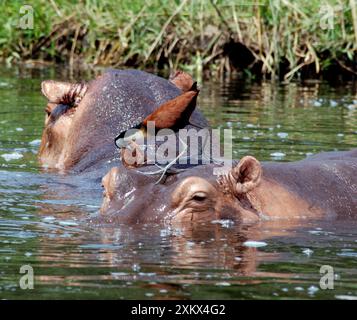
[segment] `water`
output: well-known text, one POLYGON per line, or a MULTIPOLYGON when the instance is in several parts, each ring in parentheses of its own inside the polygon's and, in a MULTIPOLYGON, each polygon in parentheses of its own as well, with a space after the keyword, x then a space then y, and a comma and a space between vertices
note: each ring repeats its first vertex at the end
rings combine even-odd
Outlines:
MULTIPOLYGON (((101 194, 81 193, 80 197, 68 197, 66 184, 55 179, 56 175, 40 173, 36 158, 44 117, 45 100, 40 94, 39 86, 42 79, 53 78, 69 78, 69 74, 60 74, 57 70, 48 68, 41 70, 0 68, 0 298, 10 299, 25 298, 70 298, 153 299, 172 298, 193 299, 198 298, 221 299, 242 298, 246 299, 259 298, 349 299, 357 297, 357 221, 337 221, 263 222, 253 227, 245 228, 227 223, 208 223, 204 226, 184 229, 168 229, 159 225, 121 226, 92 226, 85 222, 88 216, 95 215, 101 202, 101 194), (20 267, 28 264, 34 269, 35 281, 34 290, 23 290, 19 288, 20 267), (334 290, 320 289, 320 268, 325 264, 334 268, 334 290)), ((351 83, 333 87, 325 83, 313 81, 302 84, 275 85, 270 83, 251 84, 233 81, 225 84, 205 83, 200 94, 200 106, 214 127, 233 128, 234 140, 234 154, 236 158, 249 154, 261 160, 291 161, 301 159, 312 153, 330 150, 345 150, 357 146, 357 104, 356 85, 351 83)))

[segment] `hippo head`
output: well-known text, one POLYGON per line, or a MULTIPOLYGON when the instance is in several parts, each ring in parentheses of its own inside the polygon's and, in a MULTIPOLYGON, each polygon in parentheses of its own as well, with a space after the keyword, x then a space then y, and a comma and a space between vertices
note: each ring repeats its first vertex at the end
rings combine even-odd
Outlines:
POLYGON ((251 191, 259 185, 262 171, 260 163, 253 157, 245 156, 225 175, 218 177, 212 174, 215 165, 209 164, 196 166, 174 175, 168 176, 163 184, 155 184, 156 179, 141 172, 121 166, 112 168, 103 179, 104 199, 101 209, 102 216, 116 221, 125 223, 158 222, 163 221, 171 223, 194 222, 208 222, 213 220, 228 219, 244 223, 252 223, 258 220, 258 212, 253 204, 254 200, 251 196, 251 191))
POLYGON ((68 134, 72 125, 74 115, 76 112, 80 102, 84 96, 87 90, 87 84, 80 84, 46 80, 48 81, 43 81, 41 87, 43 95, 48 99, 48 103, 45 109, 46 114, 45 121, 45 127, 42 136, 39 154, 41 161, 51 167, 55 167, 60 162, 60 158, 64 156, 63 151, 68 139, 68 134))
MULTIPOLYGON (((138 70, 108 70, 101 75, 87 83, 71 83, 47 80, 42 83, 42 93, 48 100, 46 111, 45 127, 43 132, 39 155, 40 162, 44 166, 62 171, 83 171, 96 166, 98 167, 116 158, 117 151, 113 141, 118 134, 138 124, 160 106, 175 98, 187 90, 193 83, 192 78, 181 72, 173 75, 169 80, 138 70)), ((191 118, 195 123, 205 127, 206 123, 203 115, 196 109, 191 118)))

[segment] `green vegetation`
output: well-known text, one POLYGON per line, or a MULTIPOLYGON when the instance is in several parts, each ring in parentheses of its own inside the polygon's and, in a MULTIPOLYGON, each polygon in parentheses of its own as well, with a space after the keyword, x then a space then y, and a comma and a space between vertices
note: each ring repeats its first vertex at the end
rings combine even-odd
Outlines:
POLYGON ((33 29, 20 29, 19 20, 27 13, 20 11, 22 1, 0 1, 0 8, 2 13, 0 17, 0 57, 8 63, 42 61, 65 62, 72 66, 79 63, 85 66, 109 66, 120 67, 127 66, 160 69, 171 69, 182 68, 199 75, 203 72, 207 75, 220 75, 237 70, 243 71, 249 75, 274 77, 279 76, 288 80, 298 75, 316 76, 325 72, 343 72, 356 76, 357 24, 357 7, 356 0, 327 0, 323 2, 316 0, 185 0, 178 1, 152 0, 89 0, 85 1, 47 0, 32 1, 34 20, 33 29))

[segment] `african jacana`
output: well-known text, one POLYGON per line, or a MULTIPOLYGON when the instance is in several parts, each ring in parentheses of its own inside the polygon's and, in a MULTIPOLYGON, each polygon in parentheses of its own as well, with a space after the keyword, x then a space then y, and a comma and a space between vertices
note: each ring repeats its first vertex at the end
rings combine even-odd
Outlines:
POLYGON ((115 140, 116 145, 120 148, 125 146, 126 144, 124 140, 130 140, 130 139, 138 136, 138 132, 131 136, 125 137, 128 130, 133 129, 139 129, 145 138, 147 134, 147 125, 149 121, 154 122, 156 134, 160 129, 171 129, 175 132, 190 124, 196 126, 196 125, 190 123, 190 118, 196 106, 196 102, 199 91, 197 87, 197 81, 192 86, 190 90, 163 104, 152 113, 145 118, 141 123, 131 128, 120 133, 119 135, 115 140))
MULTIPOLYGON (((126 148, 129 141, 135 138, 147 136, 147 128, 148 122, 154 122, 155 126, 155 134, 162 129, 170 129, 176 132, 190 124, 197 127, 200 127, 190 122, 190 118, 196 106, 197 98, 199 91, 197 87, 197 82, 194 82, 190 90, 163 104, 152 113, 145 118, 141 123, 127 130, 122 132, 115 140, 116 145, 120 148, 126 148), (135 133, 127 137, 126 132, 131 129, 139 129, 135 133)), ((179 138, 180 140, 185 146, 184 150, 172 161, 164 168, 160 168, 160 170, 154 172, 146 173, 144 174, 157 174, 163 172, 158 182, 159 182, 167 171, 176 161, 179 158, 187 151, 187 145, 179 138)), ((122 155, 125 154, 122 150, 122 155)))

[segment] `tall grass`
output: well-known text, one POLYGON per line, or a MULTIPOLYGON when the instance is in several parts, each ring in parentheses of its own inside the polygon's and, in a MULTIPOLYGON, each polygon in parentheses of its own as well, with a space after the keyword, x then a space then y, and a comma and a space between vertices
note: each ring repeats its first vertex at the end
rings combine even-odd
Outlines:
POLYGON ((44 61, 65 62, 72 66, 78 63, 91 67, 99 65, 119 67, 128 66, 148 68, 171 69, 181 68, 197 74, 220 75, 238 70, 244 70, 248 73, 272 77, 280 76, 288 80, 307 70, 315 76, 336 66, 356 76, 357 24, 356 0, 193 0, 170 1, 160 0, 89 0, 85 1, 43 0, 31 1, 34 12, 34 29, 23 30, 17 26, 20 16, 21 2, 0 0, 0 26, 0 57, 10 63, 29 61, 44 61), (330 8, 334 9, 333 28, 329 29, 327 15, 330 8), (244 46, 236 47, 230 44, 242 43, 244 46))

